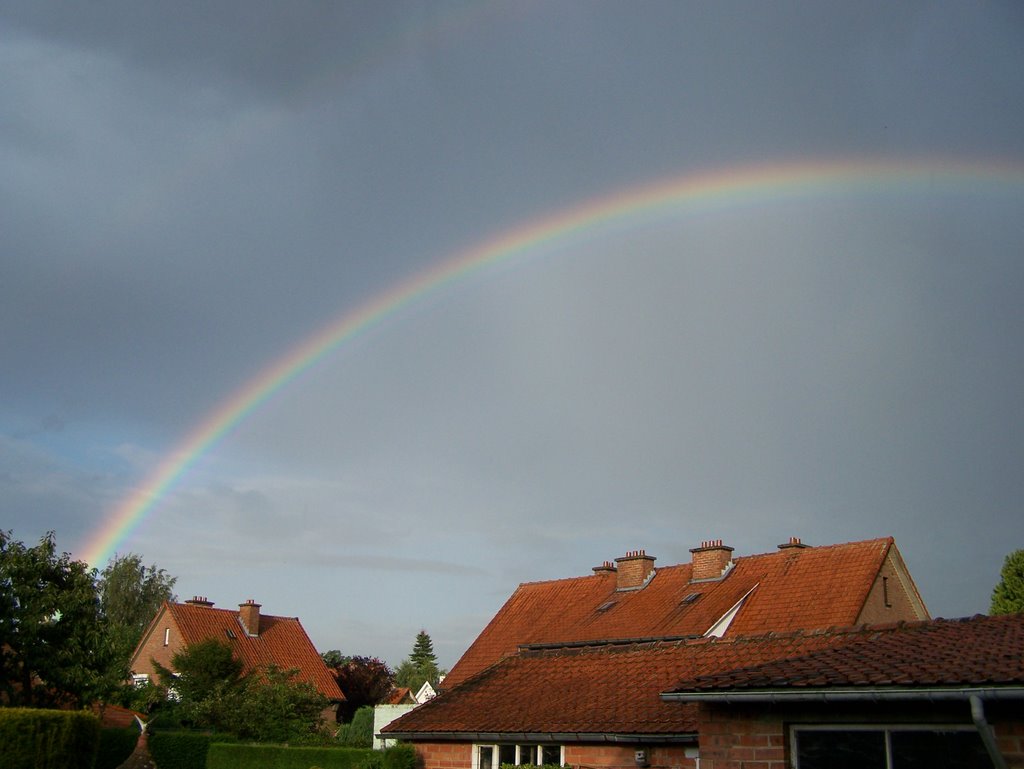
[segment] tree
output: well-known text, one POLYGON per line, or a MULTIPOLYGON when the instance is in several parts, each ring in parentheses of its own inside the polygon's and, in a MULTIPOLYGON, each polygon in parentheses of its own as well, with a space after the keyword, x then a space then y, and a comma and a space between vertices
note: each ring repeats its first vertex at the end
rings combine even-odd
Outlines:
POLYGON ((394 687, 394 674, 386 663, 376 658, 370 657, 355 656, 344 658, 343 664, 332 668, 332 672, 347 700, 340 704, 338 711, 338 722, 349 722, 360 707, 371 706, 382 703, 394 687))
MULTIPOLYGON (((249 679, 243 691, 238 708, 234 715, 234 733, 241 738, 264 742, 286 742, 305 739, 315 734, 322 725, 322 714, 328 703, 326 698, 311 684, 294 680, 298 670, 284 670, 272 665, 249 679)), ((372 710, 369 729, 372 733, 372 710)))
POLYGON ((157 670, 169 713, 188 725, 229 733, 244 739, 279 742, 302 739, 314 733, 320 727, 322 713, 327 706, 327 700, 313 685, 295 680, 297 670, 285 670, 273 665, 246 674, 242 661, 234 657, 230 646, 216 639, 208 639, 183 648, 171 658, 176 675, 157 663, 157 670))
POLYGON ((436 657, 433 651, 432 640, 425 630, 421 630, 417 635, 412 651, 408 659, 402 662, 395 672, 395 684, 404 687, 409 687, 415 694, 422 687, 423 683, 429 681, 432 686, 436 687, 445 671, 440 670, 437 665, 436 657))
POLYGON ((185 647, 173 655, 170 669, 154 662, 160 684, 161 693, 170 711, 185 723, 201 728, 208 728, 230 732, 234 729, 235 714, 238 710, 246 683, 242 662, 234 657, 230 646, 215 639, 208 639, 185 647))
POLYGON ((993 590, 990 609, 990 614, 998 615, 1024 612, 1024 550, 1017 550, 1007 556, 1002 567, 1000 581, 993 590))
POLYGON ((123 664, 123 677, 127 678, 128 668, 131 656, 145 629, 156 614, 163 602, 176 600, 173 590, 176 579, 155 565, 145 566, 141 556, 130 553, 124 556, 116 556, 101 572, 98 583, 98 590, 101 610, 107 622, 110 641, 119 662, 123 664))
POLYGON ((340 744, 347 747, 364 748, 371 748, 373 743, 374 708, 370 706, 363 706, 356 711, 351 723, 344 724, 339 728, 337 739, 340 744))
POLYGON ((333 649, 321 654, 321 656, 328 668, 337 668, 342 666, 352 658, 342 654, 340 650, 333 649))
POLYGON ((437 666, 437 660, 433 648, 432 640, 429 635, 425 630, 421 629, 417 635, 414 644, 413 649, 410 655, 410 660, 418 666, 429 665, 437 666))
POLYGON ((105 695, 116 686, 116 670, 96 592, 94 571, 84 562, 71 560, 69 553, 57 554, 54 531, 48 532, 34 548, 13 539, 12 533, 0 531, 0 682, 9 704, 33 707, 66 703, 79 706, 105 695))

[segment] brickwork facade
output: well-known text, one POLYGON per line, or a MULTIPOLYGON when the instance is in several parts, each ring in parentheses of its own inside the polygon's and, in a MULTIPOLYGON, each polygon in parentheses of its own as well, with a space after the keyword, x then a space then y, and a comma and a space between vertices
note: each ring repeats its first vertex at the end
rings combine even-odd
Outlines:
POLYGON ((154 660, 164 667, 171 669, 171 658, 183 648, 183 641, 169 615, 164 613, 163 617, 166 621, 151 626, 148 634, 143 640, 136 654, 133 666, 133 673, 149 675, 150 680, 156 680, 156 670, 151 660, 154 660))
MULTIPOLYGON (((603 743, 599 744, 564 744, 564 760, 567 765, 591 769, 637 769, 635 751, 640 745, 603 743)), ((422 764, 422 769, 472 769, 474 747, 471 743, 453 742, 415 742, 414 746, 422 764)), ((670 745, 645 746, 648 762, 646 769, 696 769, 696 746, 670 745)))
POLYGON ((784 722, 778 716, 759 710, 744 708, 701 708, 699 721, 700 769, 787 769, 787 742, 784 722))
MULTIPOLYGON (((564 754, 566 763, 572 766, 583 766, 604 769, 638 769, 634 753, 641 745, 602 744, 598 745, 574 744, 565 746, 564 754)), ((696 765, 695 757, 697 749, 679 745, 643 746, 646 751, 649 769, 695 769, 696 765)))
POLYGON ((1007 712, 1006 716, 993 718, 991 722, 995 733, 997 745, 1006 762, 1008 769, 1024 769, 1024 717, 1019 714, 1015 717, 1007 712))
POLYGON ((420 761, 421 769, 472 769, 472 744, 457 742, 416 742, 414 746, 420 761))
MULTIPOLYGON (((774 708, 770 706, 701 706, 699 712, 700 769, 788 769, 791 765, 789 727, 803 723, 835 723, 837 728, 853 723, 861 724, 916 723, 927 729, 929 724, 957 724, 972 729, 967 702, 960 702, 908 707, 904 705, 883 706, 873 705, 868 713, 862 708, 844 708, 838 711, 800 708, 774 708)), ((1024 769, 1024 719, 1010 707, 995 710, 989 717, 999 749, 1009 769, 1024 769)))
POLYGON ((900 620, 915 619, 921 620, 929 618, 927 612, 914 587, 910 576, 894 548, 888 554, 873 583, 867 598, 857 619, 857 624, 872 624, 889 623, 900 620))

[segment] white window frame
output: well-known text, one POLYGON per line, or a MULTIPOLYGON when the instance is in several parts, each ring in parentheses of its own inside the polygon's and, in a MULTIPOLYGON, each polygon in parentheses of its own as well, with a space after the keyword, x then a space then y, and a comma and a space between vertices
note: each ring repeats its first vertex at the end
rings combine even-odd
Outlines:
POLYGON ((837 722, 835 723, 791 724, 789 728, 789 736, 791 764, 794 769, 800 769, 797 741, 798 731, 836 731, 853 732, 862 731, 883 732, 885 748, 885 768, 892 769, 892 751, 891 734, 898 731, 931 732, 971 732, 977 734, 977 729, 972 725, 960 723, 877 723, 869 724, 837 722))
POLYGON ((133 684, 134 687, 138 688, 146 686, 150 682, 150 677, 148 673, 142 673, 140 674, 132 674, 133 684))
MULTIPOLYGON (((491 769, 500 769, 497 759, 500 745, 511 745, 515 747, 515 764, 521 766, 542 765, 540 764, 520 764, 521 754, 520 748, 524 746, 539 747, 552 747, 551 743, 543 743, 527 741, 513 742, 504 742, 497 743, 474 743, 472 747, 472 754, 471 769, 480 769, 480 747, 488 747, 492 749, 495 762, 491 769)), ((558 745, 559 753, 558 765, 565 766, 565 745, 558 745)), ((540 749, 537 753, 538 760, 542 760, 544 752, 540 749)))

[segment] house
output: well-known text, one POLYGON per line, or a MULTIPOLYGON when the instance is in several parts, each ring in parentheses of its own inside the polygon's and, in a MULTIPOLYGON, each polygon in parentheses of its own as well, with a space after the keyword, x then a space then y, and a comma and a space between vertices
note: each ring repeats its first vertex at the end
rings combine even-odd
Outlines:
POLYGON ((395 742, 381 739, 379 735, 382 729, 396 719, 414 709, 420 704, 417 700, 409 687, 399 687, 392 690, 392 691, 385 701, 374 706, 373 740, 372 745, 373 749, 378 750, 386 748, 395 742))
POLYGON ((419 704, 423 704, 436 696, 437 692, 436 691, 429 681, 425 681, 414 696, 415 701, 419 704))
POLYGON ((735 635, 928 618, 927 611, 892 537, 818 548, 809 546, 794 537, 772 553, 733 558, 733 548, 710 540, 693 549, 690 563, 655 568, 655 558, 638 549, 594 568, 591 576, 521 584, 445 678, 444 687, 448 690, 523 646, 550 647, 653 638, 667 639, 735 635))
POLYGON ((689 676, 661 698, 688 708, 694 705, 701 759, 719 767, 740 766, 749 761, 768 769, 856 766, 860 769, 902 769, 913 766, 948 767, 1024 767, 1024 614, 830 630, 818 635, 819 649, 781 649, 778 659, 689 676), (840 756, 854 757, 844 764, 840 756))
POLYGON ((676 766, 694 766, 700 749, 696 706, 662 700, 660 695, 697 673, 731 669, 776 658, 782 643, 793 656, 834 643, 827 635, 808 631, 867 623, 928 620, 927 610, 892 538, 812 548, 793 537, 774 552, 738 558, 721 540, 706 541, 692 550, 690 563, 655 568, 653 558, 640 549, 594 568, 589 576, 520 585, 450 672, 438 697, 381 729, 384 737, 413 741, 427 769, 496 769, 501 764, 566 763, 591 767, 676 766), (777 635, 788 640, 770 644, 763 639, 777 635))
POLYGON ((297 669, 297 680, 311 684, 332 703, 323 718, 330 723, 334 722, 337 705, 345 699, 335 679, 328 669, 297 618, 261 614, 261 605, 251 600, 239 605, 238 610, 218 609, 204 597, 195 597, 183 603, 164 602, 145 632, 134 653, 130 665, 133 678, 136 682, 148 681, 157 674, 154 662, 173 671, 172 657, 187 646, 210 639, 216 639, 230 646, 235 657, 243 663, 243 670, 248 672, 274 665, 286 670, 297 669))

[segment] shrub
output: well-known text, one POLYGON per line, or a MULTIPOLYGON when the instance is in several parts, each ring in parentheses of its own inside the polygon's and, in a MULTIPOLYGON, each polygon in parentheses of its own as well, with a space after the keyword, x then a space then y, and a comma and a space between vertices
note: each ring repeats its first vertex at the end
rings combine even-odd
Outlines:
POLYGON ((412 744, 399 744, 384 750, 383 761, 383 769, 416 769, 418 764, 418 757, 412 744))
POLYGON ((205 769, 210 745, 215 740, 220 741, 231 738, 197 732, 179 731, 158 731, 150 734, 148 743, 151 756, 159 769, 205 769))
POLYGON ((98 748, 100 728, 98 719, 92 714, 84 711, 61 711, 18 708, 0 709, 0 751, 5 769, 35 769, 53 767, 64 769, 92 769, 98 748))
POLYGON ((367 748, 372 747, 374 714, 374 708, 370 706, 363 706, 357 710, 351 723, 342 725, 338 733, 338 743, 346 747, 367 748))
POLYGON ((99 745, 94 769, 115 769, 123 763, 133 751, 137 743, 140 733, 136 726, 121 728, 105 728, 100 730, 99 745))
MULTIPOLYGON (((373 751, 365 749, 330 747, 293 747, 270 745, 249 745, 216 743, 210 746, 205 769, 309 769, 314 766, 323 769, 361 769, 373 751)), ((160 769, 167 769, 164 765, 157 762, 160 769)))

